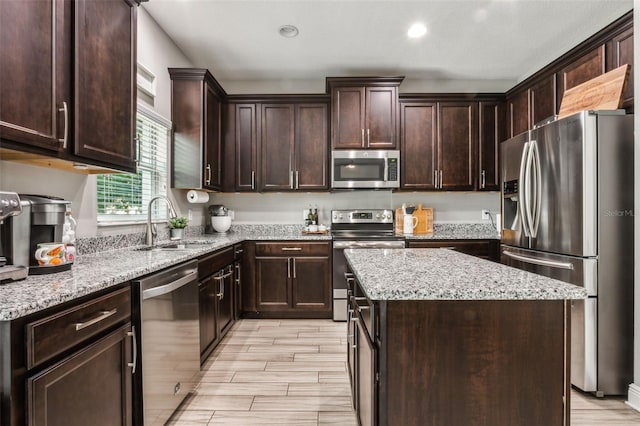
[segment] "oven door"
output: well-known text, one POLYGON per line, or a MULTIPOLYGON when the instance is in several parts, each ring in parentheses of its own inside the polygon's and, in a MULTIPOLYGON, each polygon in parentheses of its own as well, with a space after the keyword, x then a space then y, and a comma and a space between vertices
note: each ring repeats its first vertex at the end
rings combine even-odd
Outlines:
POLYGON ((348 189, 355 188, 399 188, 399 159, 395 151, 332 151, 332 158, 331 168, 332 180, 332 188, 344 188, 348 189))

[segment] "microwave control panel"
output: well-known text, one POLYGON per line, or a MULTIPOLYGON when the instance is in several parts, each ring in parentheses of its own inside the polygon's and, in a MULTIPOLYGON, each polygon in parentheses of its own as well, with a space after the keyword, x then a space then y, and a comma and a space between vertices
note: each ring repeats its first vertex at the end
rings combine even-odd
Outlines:
POLYGON ((388 169, 387 180, 392 181, 397 181, 398 179, 398 159, 396 158, 389 158, 388 161, 388 169))

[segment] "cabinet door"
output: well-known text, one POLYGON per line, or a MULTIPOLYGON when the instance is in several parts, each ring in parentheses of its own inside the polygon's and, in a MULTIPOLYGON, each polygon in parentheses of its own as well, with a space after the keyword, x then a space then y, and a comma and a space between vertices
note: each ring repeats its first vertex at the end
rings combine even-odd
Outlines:
POLYGON ((509 137, 512 137, 528 130, 531 128, 530 121, 530 116, 529 109, 530 105, 529 98, 529 90, 527 89, 516 94, 511 98, 507 100, 507 104, 509 117, 509 137))
POLYGON ((559 71, 557 75, 558 95, 558 110, 559 108, 565 91, 578 85, 601 75, 605 73, 605 46, 602 45, 576 60, 559 71))
MULTIPOLYGON (((207 350, 217 339, 217 329, 215 309, 217 295, 215 282, 210 276, 199 283, 199 314, 200 336, 200 352, 202 356, 207 350)), ((204 360, 201 357, 201 362, 204 360)))
POLYGON ((290 289, 291 267, 291 263, 290 258, 272 257, 258 257, 256 260, 256 306, 258 311, 277 311, 288 310, 291 305, 291 293, 290 289))
POLYGON ((408 103, 400 105, 401 111, 401 183, 403 189, 435 189, 435 177, 437 157, 437 128, 436 124, 437 108, 436 103, 408 103))
POLYGON ((62 110, 64 101, 71 108, 69 92, 71 72, 69 50, 70 42, 70 31, 66 20, 70 18, 71 3, 63 0, 41 1, 3 0, 1 4, 0 23, 0 92, 0 138, 54 151, 62 150, 62 140, 65 130, 64 114, 62 110))
POLYGON ((376 355, 375 350, 366 332, 365 328, 358 324, 357 363, 357 415, 362 426, 373 426, 377 424, 377 389, 376 374, 377 370, 376 363, 376 355))
POLYGON ((128 364, 131 360, 131 339, 127 334, 132 327, 129 323, 112 333, 27 380, 27 408, 28 424, 37 425, 101 426, 132 425, 132 395, 131 370, 128 364))
MULTIPOLYGON (((608 56, 607 61, 607 72, 626 64, 630 64, 633 68, 634 60, 634 55, 633 28, 630 28, 615 36, 607 47, 608 56)), ((623 97, 623 103, 622 107, 628 109, 632 109, 634 102, 634 73, 632 68, 628 78, 623 97)))
POLYGON ((438 158, 440 178, 440 189, 449 190, 473 190, 475 179, 475 163, 477 140, 477 116, 475 103, 462 103, 453 102, 449 103, 440 103, 438 109, 438 158))
POLYGON ((387 87, 383 88, 375 87, 366 87, 365 97, 366 101, 365 110, 365 148, 396 149, 397 131, 396 119, 397 115, 397 87, 387 87))
POLYGON ((328 156, 329 152, 328 133, 328 108, 326 104, 298 104, 295 108, 295 189, 302 190, 328 189, 328 156))
POLYGON ((292 259, 292 276, 293 280, 292 291, 292 307, 295 309, 331 311, 331 296, 332 291, 331 282, 331 264, 328 257, 315 258, 313 257, 297 257, 292 259))
POLYGON ((75 123, 74 146, 74 155, 115 166, 126 171, 135 171, 136 144, 134 138, 136 122, 136 49, 137 9, 133 0, 104 1, 79 0, 75 3, 75 29, 74 33, 75 51, 75 86, 74 90, 75 102, 73 114, 75 123))
POLYGON ((217 96, 210 86, 205 84, 205 118, 204 128, 205 132, 204 149, 204 162, 202 175, 204 178, 202 183, 203 187, 210 189, 220 189, 222 183, 221 152, 221 103, 217 96))
POLYGON ((556 78, 555 74, 551 74, 531 87, 530 90, 530 112, 531 118, 530 123, 532 128, 536 124, 556 114, 558 109, 556 103, 556 78))
POLYGON ((217 317, 218 329, 220 337, 224 336, 233 323, 234 288, 233 271, 233 265, 229 265, 221 276, 214 279, 215 284, 218 291, 218 304, 217 317))
POLYGON ((252 191, 256 190, 257 150, 256 104, 237 104, 235 107, 235 158, 235 187, 237 191, 252 191))
POLYGON ((260 190, 293 190, 294 183, 293 166, 294 136, 294 106, 289 104, 263 104, 261 108, 261 177, 260 190))
POLYGON ((479 105, 479 132, 478 155, 478 189, 488 191, 500 191, 499 170, 499 159, 500 143, 504 137, 502 130, 503 121, 501 118, 501 104, 494 102, 481 102, 479 105))
POLYGON ((365 137, 364 133, 365 117, 365 91, 364 87, 340 87, 332 89, 332 149, 354 149, 363 148, 365 137))

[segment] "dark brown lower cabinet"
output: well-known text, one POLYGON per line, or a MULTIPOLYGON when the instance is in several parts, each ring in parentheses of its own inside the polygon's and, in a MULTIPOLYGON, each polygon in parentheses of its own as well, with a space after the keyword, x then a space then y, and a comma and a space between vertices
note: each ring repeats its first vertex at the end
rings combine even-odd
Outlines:
POLYGON ((278 242, 255 242, 255 256, 254 260, 255 276, 254 290, 255 294, 255 312, 245 312, 245 316, 253 317, 314 318, 330 318, 332 312, 331 263, 331 242, 315 242, 282 241, 278 242))
POLYGON ((27 379, 27 400, 28 424, 32 425, 99 426, 132 425, 132 416, 131 411, 132 397, 131 370, 128 365, 131 360, 131 339, 128 334, 132 325, 128 323, 80 351, 73 354, 47 369, 27 379))
POLYGON ((235 285, 234 248, 230 247, 200 258, 198 265, 198 271, 200 279, 199 288, 200 357, 201 363, 205 361, 234 323, 235 297, 235 285))
POLYGON ((478 257, 497 262, 499 262, 499 240, 485 239, 487 240, 432 240, 428 241, 422 240, 407 240, 407 248, 447 248, 478 257))
POLYGON ((569 348, 570 338, 570 308, 567 301, 559 300, 405 300, 369 301, 359 289, 358 282, 350 303, 352 318, 349 325, 348 358, 354 392, 355 409, 361 425, 402 426, 445 425, 510 426, 568 425, 570 420, 569 348))
POLYGON ((0 383, 0 425, 5 426, 43 425, 56 426, 120 426, 133 424, 133 375, 140 371, 139 359, 134 359, 138 349, 134 346, 136 330, 131 324, 132 297, 129 282, 115 287, 32 314, 9 321, 0 321, 0 358, 1 362, 0 383))

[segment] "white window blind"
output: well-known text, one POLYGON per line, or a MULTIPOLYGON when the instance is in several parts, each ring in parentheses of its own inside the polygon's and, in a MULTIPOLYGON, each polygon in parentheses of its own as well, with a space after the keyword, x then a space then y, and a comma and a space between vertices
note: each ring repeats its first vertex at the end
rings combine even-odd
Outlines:
MULTIPOLYGON (((167 195, 167 160, 168 144, 171 125, 168 121, 140 103, 137 111, 138 165, 136 174, 111 174, 97 175, 97 191, 98 223, 117 222, 146 221, 148 204, 151 198, 157 195, 167 195)), ((167 219, 167 208, 164 202, 154 203, 152 215, 152 219, 167 219)))

